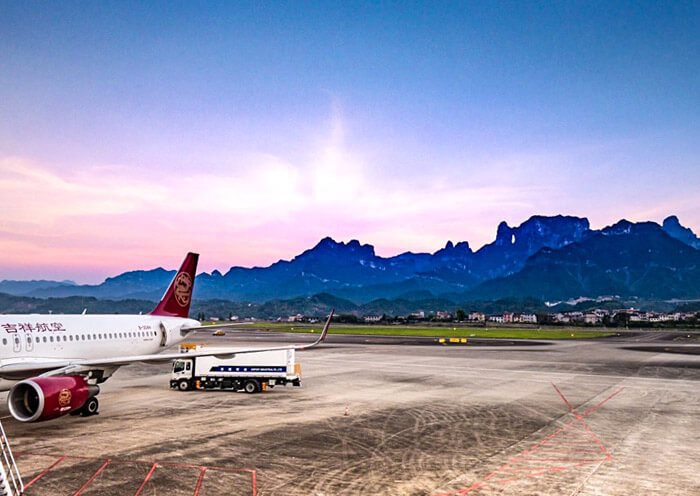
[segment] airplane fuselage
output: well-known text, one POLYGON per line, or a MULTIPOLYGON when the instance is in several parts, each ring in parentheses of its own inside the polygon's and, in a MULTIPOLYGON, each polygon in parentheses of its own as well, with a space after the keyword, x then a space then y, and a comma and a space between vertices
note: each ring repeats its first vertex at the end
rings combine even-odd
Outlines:
MULTIPOLYGON (((4 365, 16 363, 46 363, 54 360, 77 359, 97 359, 118 356, 124 357, 155 354, 182 341, 188 334, 180 330, 199 326, 200 322, 187 318, 149 315, 60 315, 31 314, 27 315, 0 315, 0 363, 4 365)), ((0 378, 0 391, 8 390, 17 381, 0 378)))

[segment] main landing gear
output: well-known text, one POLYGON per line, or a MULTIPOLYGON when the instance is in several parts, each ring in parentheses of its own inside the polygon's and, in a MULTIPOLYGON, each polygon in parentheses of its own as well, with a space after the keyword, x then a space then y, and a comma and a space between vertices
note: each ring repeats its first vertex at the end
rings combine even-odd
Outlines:
POLYGON ((92 395, 81 408, 70 412, 70 415, 76 416, 79 415, 83 417, 93 416, 98 414, 99 404, 98 398, 92 395))

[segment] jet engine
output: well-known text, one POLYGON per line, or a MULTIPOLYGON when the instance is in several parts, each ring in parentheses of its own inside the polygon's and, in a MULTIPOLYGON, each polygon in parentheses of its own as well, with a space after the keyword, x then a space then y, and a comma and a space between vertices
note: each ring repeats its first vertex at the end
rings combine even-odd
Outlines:
POLYGON ((88 399, 98 394, 99 386, 88 385, 83 376, 54 376, 52 377, 37 377, 23 380, 14 385, 8 394, 8 405, 11 415, 16 419, 23 422, 32 422, 49 420, 78 410, 86 403, 88 399))

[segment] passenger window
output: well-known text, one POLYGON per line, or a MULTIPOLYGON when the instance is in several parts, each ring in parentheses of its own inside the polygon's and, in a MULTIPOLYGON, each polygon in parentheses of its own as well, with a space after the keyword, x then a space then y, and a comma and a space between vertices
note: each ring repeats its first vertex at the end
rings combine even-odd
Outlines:
POLYGON ((3 345, 7 345, 7 339, 5 338, 3 338, 3 345))
POLYGON ((190 362, 186 362, 186 370, 188 371, 190 370, 190 366, 191 366, 190 362))
POLYGON ((54 340, 53 336, 50 336, 50 342, 53 342, 54 340))
POLYGON ((45 335, 43 338, 43 342, 46 343, 47 342, 47 338, 45 335))

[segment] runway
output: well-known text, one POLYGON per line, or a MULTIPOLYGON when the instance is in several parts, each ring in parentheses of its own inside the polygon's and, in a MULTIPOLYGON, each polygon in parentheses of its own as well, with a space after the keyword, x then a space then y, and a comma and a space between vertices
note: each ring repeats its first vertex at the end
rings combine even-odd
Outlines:
MULTIPOLYGON (((26 495, 74 495, 107 460, 112 460, 80 494, 120 495, 136 493, 150 469, 152 473, 140 494, 191 494, 199 481, 201 494, 252 495, 253 479, 258 495, 392 495, 505 494, 624 495, 645 493, 687 495, 700 493, 700 431, 696 424, 700 409, 700 356, 625 349, 644 344, 644 337, 490 346, 441 346, 434 343, 393 338, 367 342, 365 337, 329 336, 327 345, 297 354, 303 372, 303 388, 280 388, 258 395, 208 391, 179 392, 168 389, 169 367, 139 365, 121 368, 102 388, 100 416, 89 418, 67 417, 46 423, 26 424, 3 420, 14 451, 32 453, 18 458, 26 482, 42 473, 49 461, 45 455, 69 456, 27 489, 26 495), (186 464, 190 467, 218 467, 231 470, 219 472, 176 466, 186 464)), ((191 342, 251 345, 312 341, 312 336, 238 330, 222 338, 199 333, 191 342)))

